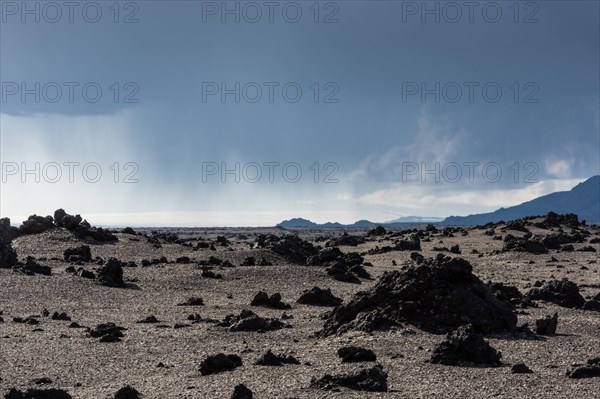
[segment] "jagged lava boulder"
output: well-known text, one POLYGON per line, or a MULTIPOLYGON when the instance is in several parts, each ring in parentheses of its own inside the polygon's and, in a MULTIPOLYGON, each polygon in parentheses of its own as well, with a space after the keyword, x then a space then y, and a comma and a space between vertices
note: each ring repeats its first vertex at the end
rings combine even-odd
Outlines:
POLYGON ((388 374, 384 371, 382 366, 378 364, 368 369, 363 369, 349 374, 333 375, 327 374, 320 379, 312 378, 310 386, 313 388, 328 390, 337 390, 339 386, 359 391, 382 392, 387 392, 388 388, 387 383, 388 374))
POLYGON ((2 218, 0 221, 0 268, 11 268, 17 264, 18 259, 16 251, 13 248, 11 244, 11 240, 18 235, 18 230, 10 225, 10 218, 2 218))
POLYGON ((81 245, 81 246, 70 248, 64 251, 63 255, 65 261, 73 263, 82 262, 90 262, 92 258, 91 250, 88 245, 81 245))
POLYGON ((471 323, 476 331, 483 333, 499 332, 516 328, 517 317, 513 313, 508 305, 499 301, 486 285, 472 273, 472 265, 462 258, 452 258, 439 253, 436 258, 424 259, 420 258, 405 266, 403 270, 384 273, 370 290, 357 293, 349 303, 338 307, 332 311, 318 335, 326 336, 355 329, 368 331, 387 328, 405 321, 431 333, 447 333, 463 325, 471 323))
POLYGON ((218 354, 207 357, 200 365, 200 372, 203 376, 229 371, 242 366, 242 359, 237 355, 232 354, 226 355, 222 353, 218 353, 218 354))
POLYGON ((110 258, 98 271, 98 280, 101 284, 109 287, 122 288, 126 288, 126 284, 123 280, 123 272, 122 263, 118 260, 114 258, 110 258))
POLYGON ((461 365, 464 363, 469 363, 488 366, 499 366, 502 355, 487 343, 480 334, 476 333, 471 325, 465 325, 448 334, 445 341, 441 342, 435 349, 431 358, 431 363, 450 365, 461 365))
POLYGON ((297 303, 310 305, 317 306, 338 306, 342 304, 342 299, 335 296, 332 292, 330 288, 324 289, 317 287, 313 287, 312 289, 304 291, 300 297, 298 298, 297 303))

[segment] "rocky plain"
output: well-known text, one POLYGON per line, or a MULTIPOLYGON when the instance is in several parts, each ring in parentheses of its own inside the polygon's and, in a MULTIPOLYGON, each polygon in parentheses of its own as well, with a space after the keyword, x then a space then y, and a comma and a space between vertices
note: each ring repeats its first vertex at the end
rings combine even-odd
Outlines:
POLYGON ((600 226, 588 225, 573 215, 548 214, 475 227, 447 227, 430 225, 390 230, 380 226, 367 229, 200 228, 188 229, 105 229, 93 227, 80 216, 58 210, 51 216, 32 216, 16 228, 6 219, 0 219, 0 396, 8 399, 137 398, 600 398, 600 226))

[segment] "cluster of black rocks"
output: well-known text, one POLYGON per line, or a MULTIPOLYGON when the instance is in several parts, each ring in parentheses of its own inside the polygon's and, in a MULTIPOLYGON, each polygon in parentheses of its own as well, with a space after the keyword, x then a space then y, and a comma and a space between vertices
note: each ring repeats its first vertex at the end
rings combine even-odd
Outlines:
POLYGON ((103 242, 118 241, 117 237, 109 231, 102 228, 93 227, 79 215, 73 215, 67 214, 63 209, 59 209, 54 212, 54 217, 50 216, 46 216, 30 215, 19 228, 11 226, 9 217, 0 219, 0 268, 11 268, 16 266, 27 274, 48 274, 42 269, 38 268, 32 263, 28 266, 24 264, 18 264, 17 253, 12 247, 11 241, 20 236, 36 234, 40 234, 57 227, 64 228, 70 231, 77 237, 81 239, 91 239, 97 242, 103 242))
POLYGON ((310 266, 327 266, 326 271, 333 279, 344 282, 359 284, 361 283, 361 278, 366 279, 371 279, 370 275, 363 266, 364 260, 363 256, 356 252, 343 253, 337 246, 332 248, 326 248, 319 250, 317 254, 311 256, 306 259, 306 264, 310 266))
POLYGON ((268 248, 273 252, 281 256, 291 263, 303 265, 306 264, 307 258, 317 254, 318 250, 314 245, 294 235, 288 235, 281 237, 271 234, 260 234, 256 239, 253 248, 268 248))
POLYGON ((585 237, 579 232, 574 232, 570 234, 562 232, 536 237, 531 233, 527 233, 521 237, 516 237, 510 234, 506 235, 504 238, 504 242, 503 251, 529 252, 535 254, 541 254, 548 253, 549 250, 573 251, 574 249, 571 244, 585 242, 585 237))
POLYGON ((120 342, 124 336, 122 332, 128 329, 118 326, 113 323, 104 323, 98 325, 94 328, 87 331, 89 335, 94 338, 99 338, 99 342, 120 342))
POLYGON ((347 232, 343 232, 340 236, 329 240, 325 244, 326 247, 349 246, 357 246, 360 244, 365 243, 365 238, 361 236, 353 235, 348 234, 347 232))
MULTIPOLYGON (((98 259, 97 262, 100 266, 95 273, 91 271, 87 270, 82 267, 76 269, 72 265, 65 270, 69 273, 72 273, 80 277, 95 280, 100 284, 108 287, 121 288, 128 288, 123 278, 124 273, 123 268, 131 265, 135 266, 135 263, 126 263, 114 258, 110 258, 107 260, 98 259)), ((87 259, 88 263, 91 259, 91 255, 87 246, 80 247, 69 249, 65 251, 65 259, 81 264, 87 259)))
MULTIPOLYGON (((400 238, 395 240, 393 245, 388 245, 381 247, 377 246, 368 250, 367 254, 371 255, 380 254, 386 253, 394 251, 421 251, 421 236, 424 236, 429 233, 421 231, 412 232, 414 231, 409 229, 409 234, 408 238, 400 238)), ((404 236, 406 233, 401 232, 392 235, 393 238, 396 235, 404 236)))
POLYGON ((541 300, 553 303, 566 308, 580 308, 588 310, 600 311, 600 301, 594 298, 588 301, 586 301, 579 291, 579 287, 573 282, 565 278, 559 280, 541 281, 536 281, 533 288, 527 293, 526 297, 530 300, 541 300))

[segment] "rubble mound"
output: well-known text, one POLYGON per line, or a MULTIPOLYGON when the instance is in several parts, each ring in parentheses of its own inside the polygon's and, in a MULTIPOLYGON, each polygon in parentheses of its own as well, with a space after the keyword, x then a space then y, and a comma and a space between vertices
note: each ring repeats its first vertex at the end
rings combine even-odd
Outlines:
POLYGON ((344 374, 333 376, 328 374, 319 379, 312 378, 310 387, 327 390, 337 390, 339 386, 359 391, 383 392, 387 392, 387 378, 388 376, 381 365, 376 365, 371 368, 348 374, 344 374))
POLYGON ((405 321, 431 333, 447 333, 466 323, 471 323, 476 331, 483 333, 499 332, 516 328, 517 319, 508 305, 499 301, 485 284, 472 274, 471 263, 461 258, 452 258, 439 253, 436 258, 417 258, 404 267, 402 271, 385 272, 370 290, 357 293, 349 303, 338 307, 332 311, 319 335, 326 336, 355 329, 367 331, 392 328, 405 321))
POLYGON ((314 287, 311 289, 303 292, 297 301, 297 303, 310 305, 317 306, 338 306, 342 304, 342 300, 334 295, 333 294, 330 288, 324 289, 318 287, 314 287))
POLYGON ((480 334, 476 333, 471 325, 465 325, 448 334, 445 340, 436 347, 431 358, 431 363, 450 365, 461 365, 464 363, 471 363, 479 365, 492 366, 496 366, 500 365, 501 353, 492 348, 483 338, 480 334))
POLYGON ((552 280, 543 282, 541 287, 534 287, 527 293, 527 297, 531 300, 542 300, 554 303, 560 306, 570 308, 580 308, 584 305, 585 300, 579 292, 579 288, 576 284, 565 278, 561 280, 552 280))
POLYGON ((220 353, 212 356, 209 356, 201 362, 200 367, 200 373, 204 376, 232 370, 238 367, 242 366, 242 360, 239 356, 231 354, 227 355, 220 353))

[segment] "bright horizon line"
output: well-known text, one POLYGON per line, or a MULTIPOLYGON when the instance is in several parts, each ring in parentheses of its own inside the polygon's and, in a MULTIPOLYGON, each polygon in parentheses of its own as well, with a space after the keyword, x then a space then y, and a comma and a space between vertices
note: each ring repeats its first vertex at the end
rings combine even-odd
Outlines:
MULTIPOLYGON (((354 212, 317 212, 313 211, 299 212, 292 216, 290 212, 265 212, 237 211, 233 212, 219 211, 201 211, 199 212, 138 212, 116 213, 97 213, 81 214, 91 225, 99 227, 116 228, 130 227, 135 228, 202 228, 235 227, 273 227, 285 220, 300 218, 308 220, 318 224, 323 224, 328 222, 345 224, 349 225, 361 220, 368 220, 375 224, 384 224, 394 219, 375 221, 367 217, 357 218, 354 212), (221 221, 234 218, 241 220, 236 223, 225 223, 221 221), (254 222, 261 218, 265 218, 263 223, 254 222), (144 222, 150 219, 154 222, 144 222), (199 219, 203 222, 198 223, 199 219)), ((18 220, 25 220, 31 215, 15 215, 14 217, 6 216, 11 218, 11 225, 18 226, 22 223, 18 220)), ((436 222, 432 219, 443 220, 445 217, 428 216, 424 218, 424 222, 436 222)), ((410 215, 405 217, 422 217, 410 215)), ((47 216, 40 213, 41 216, 47 216)))

